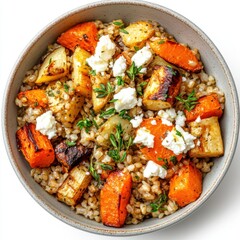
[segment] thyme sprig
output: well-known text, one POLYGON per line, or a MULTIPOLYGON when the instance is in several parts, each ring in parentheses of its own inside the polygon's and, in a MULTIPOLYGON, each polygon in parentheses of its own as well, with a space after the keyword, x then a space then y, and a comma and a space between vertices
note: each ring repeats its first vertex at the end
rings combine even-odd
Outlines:
POLYGON ((133 61, 130 67, 127 71, 127 75, 128 75, 130 79, 134 81, 136 76, 141 72, 142 68, 142 66, 138 67, 136 65, 134 61, 133 61))
POLYGON ((105 86, 102 82, 99 87, 100 88, 97 88, 93 89, 95 93, 96 92, 98 95, 95 97, 99 98, 103 98, 112 93, 113 91, 114 93, 114 88, 109 81, 105 86))
POLYGON ((191 111, 198 103, 197 101, 198 99, 196 97, 194 89, 187 97, 187 98, 184 99, 181 94, 176 97, 176 99, 182 103, 183 103, 184 107, 187 111, 191 111))
POLYGON ((165 210, 165 208, 163 208, 163 205, 167 202, 168 198, 166 194, 165 193, 161 193, 163 194, 160 194, 158 199, 155 202, 151 203, 150 204, 151 208, 152 206, 152 212, 157 212, 159 210, 165 210))

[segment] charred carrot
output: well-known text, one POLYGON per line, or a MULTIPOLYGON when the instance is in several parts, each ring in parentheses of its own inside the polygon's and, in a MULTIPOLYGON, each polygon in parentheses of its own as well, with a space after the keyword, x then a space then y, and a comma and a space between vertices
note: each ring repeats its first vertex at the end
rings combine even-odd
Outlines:
POLYGON ((25 158, 29 163, 32 168, 41 167, 39 168, 47 167, 51 165, 55 158, 54 150, 52 145, 48 137, 42 134, 38 131, 36 129, 35 125, 30 123, 31 124, 26 124, 21 128, 17 131, 16 135, 18 147, 22 152, 25 157, 25 158))
POLYGON ((175 156, 178 161, 180 161, 182 157, 182 154, 177 155, 177 156, 170 150, 162 146, 162 142, 165 137, 167 132, 172 130, 173 126, 169 126, 162 123, 161 119, 157 118, 151 119, 153 118, 149 119, 144 119, 140 126, 140 127, 144 127, 148 130, 149 130, 151 134, 155 136, 154 139, 154 147, 152 148, 144 147, 140 147, 140 150, 147 158, 148 159, 153 161, 160 165, 164 165, 166 160, 168 161, 168 164, 172 164, 172 163, 171 159, 175 156), (152 126, 152 120, 156 120, 156 124, 152 126))
POLYGON ((126 207, 129 202, 131 194, 132 180, 130 172, 116 171, 111 173, 110 173, 100 193, 100 212, 102 221, 104 225, 115 227, 119 227, 123 226, 127 216, 127 211, 126 207))
POLYGON ((222 116, 223 112, 220 104, 218 100, 218 98, 216 94, 213 94, 199 98, 195 107, 190 111, 185 110, 185 113, 187 122, 190 122, 196 120, 197 118, 198 117, 203 118, 202 119, 211 117, 216 116, 220 118, 222 116))
POLYGON ((84 22, 86 23, 81 23, 73 27, 66 31, 67 32, 62 33, 60 37, 58 37, 57 42, 63 46, 73 51, 74 51, 75 47, 79 45, 80 47, 89 52, 92 54, 94 54, 97 43, 98 30, 94 22, 84 22))
POLYGON ((43 108, 47 107, 48 103, 47 97, 45 93, 45 90, 37 89, 33 89, 35 90, 29 90, 20 92, 17 97, 18 99, 23 100, 23 98, 26 98, 26 104, 34 108, 39 107, 43 107, 43 108))
POLYGON ((165 60, 171 63, 188 71, 195 72, 196 72, 200 71, 203 67, 193 52, 187 47, 176 42, 168 40, 164 41, 158 41, 150 42, 150 46, 154 52, 165 60))
POLYGON ((190 164, 186 165, 184 165, 180 170, 178 174, 174 175, 170 182, 169 198, 177 202, 179 206, 183 207, 184 206, 198 199, 201 194, 202 190, 202 175, 200 171, 194 166, 190 164))

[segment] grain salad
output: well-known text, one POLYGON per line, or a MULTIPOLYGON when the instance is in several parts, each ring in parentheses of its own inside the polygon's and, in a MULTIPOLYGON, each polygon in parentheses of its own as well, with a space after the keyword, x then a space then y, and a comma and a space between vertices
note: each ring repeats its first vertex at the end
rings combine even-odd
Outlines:
POLYGON ((98 20, 80 23, 62 33, 55 42, 47 46, 46 52, 35 66, 26 73, 15 101, 18 108, 17 118, 18 128, 16 134, 18 147, 31 168, 30 175, 45 191, 55 196, 56 200, 68 205, 77 214, 112 227, 122 227, 126 224, 137 224, 149 218, 162 218, 195 201, 200 197, 205 175, 210 172, 216 158, 224 155, 224 150, 219 121, 224 111, 225 95, 218 87, 215 77, 206 73, 197 49, 191 48, 185 43, 177 42, 177 36, 170 35, 158 22, 142 20, 126 24, 120 18, 107 23, 98 20))

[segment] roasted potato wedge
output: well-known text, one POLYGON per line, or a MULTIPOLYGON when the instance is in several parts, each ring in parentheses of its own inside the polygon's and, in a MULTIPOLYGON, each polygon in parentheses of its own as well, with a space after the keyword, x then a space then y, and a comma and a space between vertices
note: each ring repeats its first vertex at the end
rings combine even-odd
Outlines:
POLYGON ((123 42, 126 46, 132 49, 134 49, 134 47, 142 48, 146 43, 147 40, 152 37, 155 31, 153 25, 150 23, 146 21, 139 21, 129 25, 129 26, 125 28, 125 31, 120 32, 123 42))
POLYGON ((88 74, 89 74, 90 68, 86 63, 86 59, 90 57, 92 55, 85 50, 77 46, 73 54, 73 64, 72 79, 74 83, 74 87, 79 94, 85 97, 90 98, 92 95, 92 86, 90 78, 88 74))
POLYGON ((62 123, 67 127, 71 127, 82 107, 84 103, 84 97, 76 94, 75 95, 71 95, 65 90, 67 83, 61 81, 58 81, 50 83, 46 89, 47 96, 50 110, 55 114, 56 119, 62 123))
POLYGON ((64 141, 60 143, 55 147, 55 154, 58 161, 59 162, 61 163, 64 168, 65 171, 67 172, 73 167, 80 163, 81 160, 91 154, 92 150, 91 148, 88 148, 82 145, 68 146, 66 142, 64 141))
POLYGON ((149 81, 147 86, 144 91, 143 98, 143 105, 144 105, 146 109, 151 110, 157 111, 161 109, 166 109, 172 107, 175 101, 175 97, 177 96, 179 92, 182 79, 178 72, 178 71, 175 70, 168 66, 159 66, 159 68, 154 71, 149 81))
POLYGON ((98 113, 107 103, 110 99, 110 94, 109 94, 104 97, 98 97, 98 93, 95 90, 101 87, 101 83, 102 84, 105 86, 106 86, 109 80, 109 76, 105 76, 97 75, 95 76, 91 76, 92 88, 92 94, 93 108, 94 112, 98 113))
POLYGON ((74 206, 76 205, 86 189, 90 183, 91 179, 92 179, 91 175, 88 171, 85 166, 81 165, 78 165, 71 170, 67 178, 58 190, 57 195, 58 200, 63 202, 67 204, 67 205, 74 206))
POLYGON ((59 79, 67 75, 68 71, 67 62, 67 56, 66 51, 64 47, 59 47, 49 54, 45 59, 40 68, 37 80, 36 79, 36 83, 40 83, 52 81, 59 79))
POLYGON ((190 132, 193 136, 197 137, 197 139, 195 143, 195 148, 191 149, 189 153, 190 157, 196 157, 200 158, 211 157, 218 157, 223 155, 224 151, 223 143, 222 139, 220 126, 218 121, 218 117, 209 117, 211 118, 202 119, 198 124, 196 121, 189 123, 190 128, 190 132))
POLYGON ((101 136, 96 138, 96 143, 101 146, 104 147, 109 147, 110 145, 110 139, 109 141, 110 134, 115 132, 116 130, 116 126, 119 124, 121 124, 125 135, 130 137, 132 129, 132 124, 128 120, 121 118, 119 115, 115 115, 111 117, 98 129, 97 136, 101 136))

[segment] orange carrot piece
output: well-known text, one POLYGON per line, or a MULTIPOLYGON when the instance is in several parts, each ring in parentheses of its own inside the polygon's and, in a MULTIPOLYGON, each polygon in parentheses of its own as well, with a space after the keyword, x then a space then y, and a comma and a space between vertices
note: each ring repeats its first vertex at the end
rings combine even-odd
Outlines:
POLYGON ((44 135, 37 131, 35 125, 31 123, 25 125, 17 131, 16 135, 18 146, 18 147, 22 152, 25 157, 25 158, 29 163, 32 168, 40 167, 41 168, 50 166, 53 162, 55 158, 54 150, 52 145, 49 139, 44 135))
POLYGON ((21 99, 25 97, 27 100, 27 102, 26 103, 33 108, 39 107, 43 107, 43 108, 47 107, 48 103, 47 97, 45 93, 45 90, 37 89, 33 89, 35 90, 29 90, 21 92, 18 94, 17 98, 21 100, 21 99))
POLYGON ((66 32, 62 33, 60 37, 58 37, 57 42, 63 46, 73 51, 74 51, 75 47, 79 45, 80 47, 89 52, 92 54, 94 54, 97 43, 98 30, 94 22, 84 22, 86 23, 81 23, 67 30, 66 32))
POLYGON ((177 202, 177 204, 181 207, 182 207, 198 199, 202 192, 202 175, 200 171, 194 166, 190 164, 186 165, 184 165, 180 170, 178 174, 174 175, 172 179, 170 181, 170 186, 169 195, 168 193, 169 198, 177 202))
POLYGON ((172 162, 170 161, 171 157, 175 156, 179 162, 182 158, 182 154, 176 155, 170 150, 162 146, 162 142, 165 137, 167 132, 172 130, 173 126, 168 126, 162 123, 161 119, 157 118, 152 118, 150 119, 144 119, 140 126, 142 129, 142 127, 146 127, 146 129, 150 131, 151 134, 155 136, 154 141, 154 147, 152 148, 144 147, 140 147, 141 152, 147 157, 147 159, 151 160, 160 165, 164 165, 166 163, 162 160, 164 159, 168 160, 168 163, 172 165, 172 162), (156 125, 152 125, 152 120, 156 120, 156 125))
POLYGON ((212 95, 204 96, 198 99, 198 104, 190 111, 185 110, 185 113, 187 122, 190 122, 196 120, 199 115, 202 119, 207 118, 214 116, 221 117, 223 113, 221 106, 218 100, 218 98, 216 94, 210 94, 212 95))
POLYGON ((200 71, 203 67, 202 65, 194 54, 189 48, 178 43, 168 40, 167 41, 161 42, 158 41, 150 42, 150 46, 154 52, 164 59, 165 60, 171 63, 188 71, 195 72, 196 72, 200 71))
POLYGON ((131 194, 132 180, 130 172, 116 171, 111 173, 110 173, 100 193, 100 212, 102 221, 104 225, 115 227, 120 227, 124 225, 127 215, 127 211, 126 207, 129 202, 131 194))

